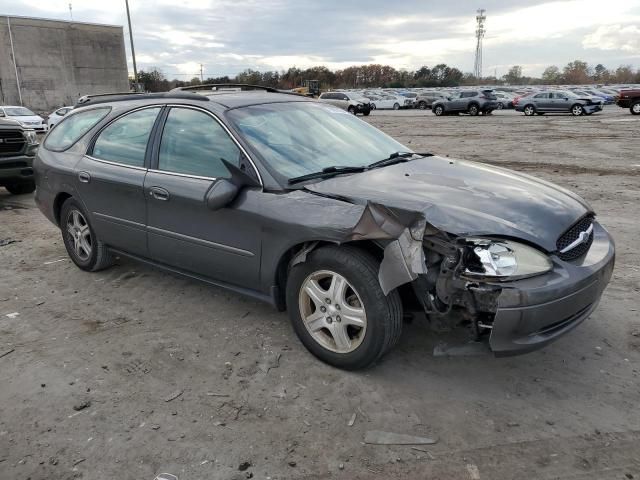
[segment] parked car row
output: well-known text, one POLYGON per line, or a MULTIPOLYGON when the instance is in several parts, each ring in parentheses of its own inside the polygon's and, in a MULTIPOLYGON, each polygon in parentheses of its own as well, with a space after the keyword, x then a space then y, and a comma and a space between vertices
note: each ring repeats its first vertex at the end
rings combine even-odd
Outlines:
MULTIPOLYGON (((583 85, 585 86, 545 86, 507 87, 503 86, 440 88, 390 89, 362 89, 338 90, 326 93, 332 95, 341 94, 360 98, 369 103, 370 110, 383 109, 407 109, 414 108, 424 110, 430 109, 438 116, 450 114, 466 113, 471 115, 490 114, 493 110, 514 109, 528 115, 551 113, 566 113, 576 115, 589 115, 602 110, 602 106, 616 104, 624 108, 629 108, 633 114, 640 114, 640 94, 640 87, 627 85, 607 86, 583 85)), ((356 113, 360 113, 355 105, 356 113)))

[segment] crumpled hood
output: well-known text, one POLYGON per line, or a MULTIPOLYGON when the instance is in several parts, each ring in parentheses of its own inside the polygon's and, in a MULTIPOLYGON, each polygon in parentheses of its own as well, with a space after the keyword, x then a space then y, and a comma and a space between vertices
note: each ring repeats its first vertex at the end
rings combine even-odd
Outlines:
POLYGON ((554 184, 506 169, 469 161, 453 160, 433 156, 351 175, 339 176, 306 186, 307 190, 325 195, 344 197, 356 203, 374 202, 393 208, 422 213, 426 221, 437 228, 454 235, 482 235, 511 237, 526 240, 550 252, 555 251, 557 238, 583 216, 592 210, 586 202, 571 192, 554 184))

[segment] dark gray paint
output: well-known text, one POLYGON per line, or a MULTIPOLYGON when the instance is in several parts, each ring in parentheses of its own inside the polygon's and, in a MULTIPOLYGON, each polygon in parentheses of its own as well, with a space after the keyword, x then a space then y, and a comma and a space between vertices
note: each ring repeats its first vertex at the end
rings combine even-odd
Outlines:
MULTIPOLYGON (((563 262, 553 255, 557 238, 570 226, 591 210, 584 201, 567 190, 529 176, 477 163, 429 157, 353 175, 344 175, 291 190, 275 180, 259 155, 235 132, 232 125, 226 125, 252 160, 261 184, 242 187, 237 196, 228 206, 212 208, 207 198, 219 179, 162 173, 153 170, 155 147, 150 148, 144 168, 131 168, 98 161, 86 156, 92 138, 111 120, 134 108, 159 104, 180 104, 209 111, 226 124, 225 111, 258 103, 310 100, 272 93, 246 92, 211 96, 209 101, 174 99, 141 99, 113 103, 111 114, 66 152, 54 153, 42 148, 35 162, 38 187, 36 199, 41 210, 55 223, 59 194, 75 196, 86 207, 97 234, 115 250, 177 272, 247 293, 278 304, 283 283, 278 277, 279 268, 305 260, 306 253, 324 242, 339 244, 367 240, 374 241, 384 251, 379 278, 385 292, 430 274, 425 262, 423 241, 438 242, 446 251, 459 251, 458 237, 472 235, 514 238, 551 253, 555 268, 549 273, 529 279, 495 284, 479 282, 484 292, 473 293, 479 305, 495 305, 495 329, 491 337, 494 352, 511 353, 528 350, 547 343, 556 336, 538 337, 524 343, 518 340, 554 320, 554 310, 532 308, 559 301, 558 314, 565 315, 571 302, 562 298, 574 298, 582 320, 591 310, 583 308, 585 300, 595 305, 608 281, 614 262, 613 243, 605 230, 596 223, 597 238, 587 257, 573 263, 563 262), (90 175, 89 183, 79 181, 81 172, 90 175)), ((472 289, 464 279, 455 276, 437 288, 468 299, 472 289)), ((158 134, 155 130, 149 144, 157 146, 158 134)))

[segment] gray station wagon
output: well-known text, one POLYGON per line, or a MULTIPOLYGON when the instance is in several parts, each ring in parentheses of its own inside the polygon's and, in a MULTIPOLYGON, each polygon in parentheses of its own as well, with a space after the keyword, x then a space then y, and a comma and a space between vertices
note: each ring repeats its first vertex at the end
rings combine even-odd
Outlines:
POLYGON ((206 85, 199 90, 156 94, 85 97, 46 137, 34 163, 37 184, 36 201, 43 213, 61 229, 64 244, 73 262, 82 270, 97 271, 110 266, 116 253, 258 298, 288 312, 296 333, 310 351, 325 362, 346 369, 364 368, 376 361, 398 341, 403 325, 403 310, 420 308, 429 319, 465 325, 471 340, 485 341, 497 355, 524 353, 550 343, 592 314, 613 271, 614 243, 585 200, 559 186, 498 167, 416 153, 346 111, 301 96, 284 94, 270 88, 232 91, 206 85))

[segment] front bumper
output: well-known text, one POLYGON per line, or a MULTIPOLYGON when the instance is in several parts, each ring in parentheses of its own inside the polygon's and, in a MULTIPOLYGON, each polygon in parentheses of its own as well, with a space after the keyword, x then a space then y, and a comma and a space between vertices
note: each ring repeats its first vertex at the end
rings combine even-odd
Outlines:
POLYGON ((356 112, 364 114, 365 113, 369 113, 371 110, 371 105, 369 104, 358 104, 356 108, 356 112))
POLYGON ((615 260, 615 248, 613 240, 605 229, 595 221, 594 226, 594 240, 592 246, 583 258, 568 263, 555 257, 553 270, 547 274, 518 281, 502 284, 502 291, 498 299, 498 308, 494 319, 489 341, 492 351, 498 356, 516 355, 529 352, 543 347, 570 331, 586 319, 596 308, 603 292, 611 277, 615 260))
POLYGON ((622 108, 630 108, 632 104, 632 99, 630 98, 621 98, 616 101, 617 105, 622 108))
POLYGON ((34 156, 22 155, 16 155, 18 156, 2 157, 0 159, 0 186, 13 183, 27 182, 33 180, 34 173, 33 168, 33 164, 34 156))
POLYGON ((585 105, 584 107, 585 111, 589 112, 590 113, 601 111, 603 110, 603 105, 601 104, 594 104, 590 105, 585 105))

